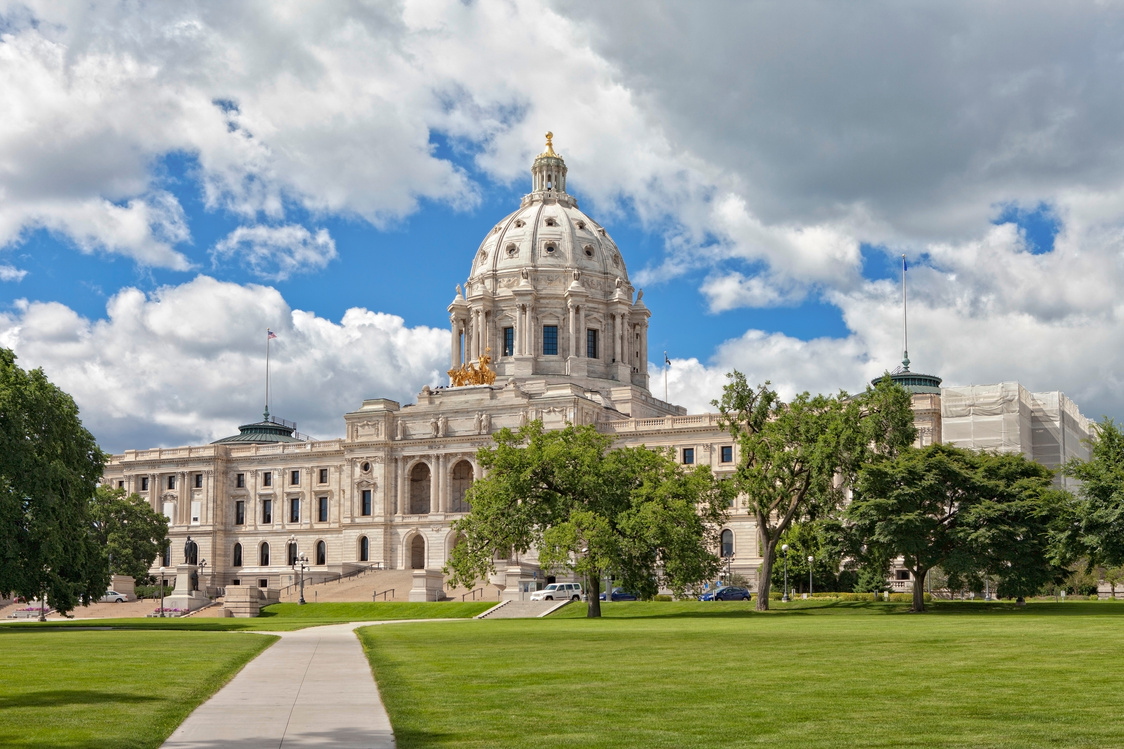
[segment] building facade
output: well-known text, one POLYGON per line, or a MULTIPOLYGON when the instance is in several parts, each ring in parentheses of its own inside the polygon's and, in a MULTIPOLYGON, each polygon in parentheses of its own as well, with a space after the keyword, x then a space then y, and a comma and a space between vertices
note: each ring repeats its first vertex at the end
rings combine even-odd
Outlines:
MULTIPOLYGON (((566 192, 567 167, 548 137, 546 148, 532 163, 532 189, 517 209, 494 226, 472 256, 469 278, 450 303, 450 387, 423 388, 414 405, 373 398, 345 417, 344 438, 314 441, 296 434, 294 425, 272 417, 240 427, 239 434, 208 445, 128 451, 111 458, 104 480, 145 497, 170 519, 171 550, 153 568, 177 564, 187 535, 198 544, 205 583, 214 588, 236 583, 275 588, 289 583, 297 554, 309 557, 312 580, 371 566, 387 569, 442 569, 456 540, 450 525, 467 511, 466 491, 480 472, 475 455, 501 427, 517 428, 538 418, 547 429, 592 424, 621 444, 671 449, 682 464, 708 464, 717 474, 733 470, 738 447, 712 414, 688 415, 684 409, 654 397, 648 389, 648 308, 630 282, 623 257, 605 228, 580 210, 576 199, 566 192)), ((754 581, 759 563, 755 522, 737 507, 719 536, 731 570, 754 581)), ((511 562, 531 568, 538 563, 533 555, 511 562)))

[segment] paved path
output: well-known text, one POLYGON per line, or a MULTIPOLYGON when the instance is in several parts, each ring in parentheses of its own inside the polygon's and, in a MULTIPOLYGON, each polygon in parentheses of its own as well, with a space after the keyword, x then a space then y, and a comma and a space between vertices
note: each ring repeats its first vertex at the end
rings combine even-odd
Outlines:
POLYGON ((341 749, 394 749, 395 742, 389 718, 382 704, 370 667, 354 631, 358 627, 402 622, 363 622, 315 627, 291 632, 280 632, 281 640, 270 646, 205 703, 196 709, 163 745, 163 749, 304 749, 308 747, 335 747, 341 749))

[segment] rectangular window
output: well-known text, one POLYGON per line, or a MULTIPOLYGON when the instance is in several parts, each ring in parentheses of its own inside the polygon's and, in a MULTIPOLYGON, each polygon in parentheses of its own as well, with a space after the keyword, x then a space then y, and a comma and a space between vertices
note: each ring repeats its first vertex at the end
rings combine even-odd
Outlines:
POLYGON ((271 472, 264 472, 262 479, 263 486, 268 487, 272 486, 272 476, 271 472))
POLYGON ((194 488, 202 488, 203 484, 203 475, 200 473, 196 473, 194 476, 194 488))
POLYGON ((323 496, 318 498, 318 522, 328 522, 328 497, 323 496))
POLYGON ((320 468, 319 471, 319 483, 324 484, 328 483, 329 477, 328 468, 320 468))
POLYGON ((587 357, 593 359, 597 359, 599 355, 598 352, 598 331, 595 329, 587 329, 587 357))
POLYGON ((245 473, 237 473, 236 476, 236 488, 245 488, 245 473))
POLYGON ((122 480, 118 480, 118 484, 117 485, 119 489, 124 488, 124 481, 122 480))
POLYGON ((543 355, 558 355, 558 330, 557 326, 549 325, 543 326, 543 355))
POLYGON ((295 523, 300 521, 300 498, 290 498, 290 522, 295 523))
POLYGON ((514 356, 514 327, 505 327, 503 330, 503 356, 514 356))
POLYGON ((733 446, 721 446, 720 451, 720 463, 733 463, 733 446))
POLYGON ((682 448, 682 463, 686 465, 694 464, 694 448, 682 448))
POLYGON ((235 501, 235 516, 234 521, 235 525, 245 525, 245 501, 235 501))
POLYGON ((290 473, 290 484, 295 486, 300 484, 300 470, 292 470, 290 473))
POLYGON ((364 516, 370 516, 372 513, 372 492, 368 488, 361 491, 361 514, 364 516))
POLYGON ((176 489, 176 477, 173 475, 167 477, 167 489, 172 490, 176 489))
POLYGON ((263 524, 272 524, 272 500, 263 500, 262 505, 262 520, 263 524))
POLYGON ((140 480, 140 487, 141 491, 147 491, 149 488, 149 481, 148 477, 142 477, 140 480))

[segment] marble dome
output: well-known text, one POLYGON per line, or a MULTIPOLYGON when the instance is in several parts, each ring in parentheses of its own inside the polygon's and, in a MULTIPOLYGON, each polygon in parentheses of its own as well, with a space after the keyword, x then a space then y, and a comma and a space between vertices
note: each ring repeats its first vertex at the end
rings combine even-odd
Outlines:
POLYGON ((619 250, 603 226, 579 209, 576 199, 567 193, 565 187, 566 167, 562 158, 554 152, 549 133, 546 150, 536 158, 532 167, 533 191, 524 197, 519 208, 500 221, 481 242, 473 261, 469 279, 473 281, 521 273, 524 268, 535 270, 577 270, 613 279, 619 276, 627 285, 628 279, 626 266, 619 250))

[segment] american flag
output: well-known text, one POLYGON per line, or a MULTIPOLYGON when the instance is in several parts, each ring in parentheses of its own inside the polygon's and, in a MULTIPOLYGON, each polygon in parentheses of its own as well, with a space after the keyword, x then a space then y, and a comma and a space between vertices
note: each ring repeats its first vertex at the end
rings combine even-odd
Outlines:
POLYGON ((665 364, 670 367, 671 363, 669 358, 668 357, 667 352, 665 352, 665 364))
POLYGON ((267 340, 271 340, 277 338, 276 334, 271 331, 271 330, 267 329, 267 333, 268 335, 267 340))

